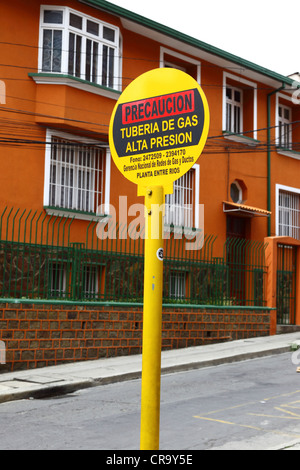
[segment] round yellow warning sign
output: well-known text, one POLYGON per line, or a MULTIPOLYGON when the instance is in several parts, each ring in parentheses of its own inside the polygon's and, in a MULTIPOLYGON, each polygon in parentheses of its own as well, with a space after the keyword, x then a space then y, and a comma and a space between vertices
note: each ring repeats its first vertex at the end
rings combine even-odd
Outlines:
POLYGON ((194 165, 201 153, 206 142, 209 128, 209 110, 207 101, 203 91, 197 82, 189 75, 179 70, 170 68, 162 68, 152 70, 140 76, 129 85, 122 94, 115 107, 111 119, 109 133, 109 141, 112 156, 117 167, 127 179, 138 185, 140 195, 144 194, 146 187, 152 185, 163 186, 166 194, 172 193, 173 182, 182 176, 194 165))

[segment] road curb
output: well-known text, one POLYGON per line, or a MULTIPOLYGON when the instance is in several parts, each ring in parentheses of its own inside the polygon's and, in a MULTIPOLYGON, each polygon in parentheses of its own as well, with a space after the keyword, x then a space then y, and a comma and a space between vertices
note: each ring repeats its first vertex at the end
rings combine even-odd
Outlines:
MULTIPOLYGON (((81 390, 98 386, 121 382, 129 380, 141 379, 141 371, 135 370, 129 372, 117 373, 105 376, 100 376, 96 378, 91 378, 76 380, 72 377, 71 379, 59 380, 55 383, 37 385, 37 388, 32 388, 32 383, 24 381, 23 389, 15 390, 0 393, 0 403, 5 403, 18 400, 27 399, 45 399, 58 396, 66 395, 81 390)), ((189 361, 178 363, 171 365, 166 362, 162 364, 161 375, 167 374, 205 368, 238 362, 258 358, 281 354, 292 351, 290 345, 286 346, 278 347, 244 353, 231 354, 226 356, 213 359, 195 361, 189 362, 189 361)), ((18 379, 14 380, 18 383, 18 379)))

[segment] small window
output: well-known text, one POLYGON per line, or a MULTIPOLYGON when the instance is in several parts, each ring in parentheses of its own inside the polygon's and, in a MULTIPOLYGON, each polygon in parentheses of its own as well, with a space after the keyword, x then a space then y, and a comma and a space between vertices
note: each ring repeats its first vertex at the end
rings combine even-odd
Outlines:
POLYGON ((82 292, 84 299, 93 300, 97 297, 98 291, 98 267, 94 265, 84 265, 83 268, 82 288, 82 292))
POLYGON ((70 26, 81 30, 82 28, 82 18, 77 15, 70 13, 70 26))
POLYGON ((257 140, 257 83, 245 79, 223 71, 223 99, 222 122, 222 129, 224 134, 224 137, 237 142, 241 142, 246 144, 250 143, 249 139, 257 140))
POLYGON ((243 201, 243 194, 242 189, 239 184, 236 181, 232 183, 230 187, 230 194, 231 198, 234 203, 242 203, 243 201))
POLYGON ((89 20, 87 20, 87 32, 96 36, 99 36, 99 24, 96 23, 89 20))
POLYGON ((105 39, 112 42, 115 42, 115 31, 112 29, 105 26, 103 28, 103 39, 105 39))
POLYGON ((173 271, 170 273, 169 284, 169 297, 175 299, 185 299, 186 295, 186 272, 178 271, 173 271))
POLYGON ((49 298, 59 298, 66 297, 67 277, 68 274, 67 263, 61 262, 57 262, 51 261, 49 268, 49 298))
POLYGON ((285 106, 279 105, 278 110, 278 132, 279 136, 278 141, 278 145, 280 148, 291 149, 292 145, 292 123, 291 125, 292 119, 292 112, 291 108, 285 106))
POLYGON ((191 76, 200 84, 200 72, 201 66, 200 62, 193 59, 189 57, 173 51, 161 47, 161 60, 160 58, 161 67, 170 68, 174 68, 183 71, 191 76))
POLYGON ((42 68, 43 72, 61 72, 62 56, 62 31, 45 29, 43 37, 43 45, 42 68))
POLYGON ((173 194, 166 196, 165 209, 165 224, 170 225, 193 228, 195 225, 194 217, 195 207, 195 170, 191 169, 183 176, 174 182, 174 189, 173 194))
POLYGON ((232 87, 227 87, 226 90, 226 131, 239 134, 243 132, 242 123, 242 91, 232 87))
POLYGON ((53 24, 62 24, 63 22, 63 11, 53 10, 45 10, 44 13, 44 23, 53 24))

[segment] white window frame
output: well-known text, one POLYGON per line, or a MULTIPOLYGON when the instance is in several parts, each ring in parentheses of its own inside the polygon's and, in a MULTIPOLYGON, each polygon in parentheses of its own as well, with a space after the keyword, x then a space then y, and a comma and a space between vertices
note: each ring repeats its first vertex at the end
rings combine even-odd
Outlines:
POLYGON ((166 61, 165 56, 166 55, 176 58, 187 63, 188 64, 194 65, 196 66, 197 74, 196 80, 200 86, 201 84, 201 62, 199 62, 199 61, 182 54, 166 48, 161 46, 160 51, 160 68, 169 67, 173 67, 184 71, 186 70, 169 61, 170 60, 166 61))
MULTIPOLYGON (((167 195, 165 205, 165 229, 170 226, 179 227, 193 228, 200 229, 200 214, 199 209, 200 187, 200 165, 195 163, 190 171, 192 170, 194 171, 193 180, 192 209, 192 213, 189 208, 190 207, 185 208, 184 206, 190 202, 186 202, 186 194, 183 195, 184 204, 180 204, 179 203, 174 215, 168 214, 168 210, 169 206, 175 203, 174 201, 176 197, 175 190, 176 192, 176 186, 180 184, 181 181, 186 178, 189 173, 189 171, 178 180, 173 183, 174 191, 172 195, 167 195), (175 219, 175 223, 173 223, 174 217, 175 219)), ((181 190, 183 188, 178 188, 181 190)))
MULTIPOLYGON (((85 139, 81 137, 58 131, 48 129, 46 133, 45 169, 44 178, 44 195, 43 204, 49 214, 63 215, 69 215, 70 210, 62 207, 51 207, 50 200, 50 176, 51 172, 52 138, 56 138, 69 141, 79 142, 86 146, 91 144, 99 146, 105 153, 104 172, 102 182, 102 192, 104 188, 102 195, 102 205, 104 205, 105 211, 105 215, 109 215, 110 199, 110 190, 111 168, 111 155, 108 145, 103 145, 97 141, 85 139)), ((71 210, 75 218, 87 220, 95 218, 95 213, 84 212, 79 212, 75 209, 71 210)))
MULTIPOLYGON (((296 188, 283 185, 279 184, 276 184, 276 236, 288 236, 300 240, 300 188, 296 188), (287 224, 280 223, 280 192, 290 193, 291 199, 292 207, 286 209, 286 215, 291 223, 287 224), (286 227, 286 231, 282 229, 282 226, 286 227), (299 208, 299 209, 295 207, 296 202, 299 208), (295 197, 293 202, 293 196, 295 197), (288 233, 281 233, 286 232, 288 233)), ((281 217, 282 220, 282 214, 281 217)))
POLYGON ((223 97, 222 120, 222 128, 225 138, 250 145, 253 145, 257 139, 257 85, 256 83, 229 73, 227 72, 223 72, 223 97), (243 135, 244 131, 243 124, 244 120, 243 118, 245 110, 244 108, 244 104, 242 104, 241 113, 241 132, 237 135, 232 134, 231 132, 226 130, 227 118, 227 103, 226 90, 228 87, 237 89, 242 92, 243 85, 246 85, 248 87, 253 88, 253 139, 247 135, 243 135), (233 86, 229 80, 235 81, 233 86))
POLYGON ((67 7, 63 7, 54 5, 41 5, 40 14, 39 47, 38 74, 61 75, 81 80, 90 84, 117 91, 122 91, 121 75, 121 49, 122 40, 119 28, 116 26, 102 21, 97 18, 93 17, 67 7), (61 71, 43 71, 43 60, 44 30, 62 31, 61 71), (82 46, 80 60, 80 75, 69 74, 69 41, 70 33, 76 34, 82 38, 82 46), (97 81, 86 80, 86 53, 87 49, 86 45, 88 40, 92 41, 99 44, 101 50, 97 53, 98 62, 97 81), (103 55, 102 48, 106 46, 115 51, 113 60, 114 66, 112 87, 102 83, 102 71, 103 73, 102 60, 103 55), (63 24, 44 23, 44 10, 63 11, 63 24), (69 24, 70 13, 81 17, 83 21, 83 26, 82 30, 77 29, 69 24), (87 31, 88 20, 99 25, 99 37, 87 31), (115 38, 114 42, 105 39, 102 32, 105 27, 115 32, 115 38))

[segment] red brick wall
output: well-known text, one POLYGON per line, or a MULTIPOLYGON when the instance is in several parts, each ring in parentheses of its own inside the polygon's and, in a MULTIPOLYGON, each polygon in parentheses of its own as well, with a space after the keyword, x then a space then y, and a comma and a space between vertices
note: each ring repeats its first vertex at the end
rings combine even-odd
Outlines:
MULTIPOLYGON (((57 305, 41 304, 5 304, 0 304, 0 340, 5 343, 7 365, 0 365, 0 372, 48 366, 62 363, 88 360, 123 355, 138 354, 142 352, 142 307, 57 305)), ((162 349, 174 349, 257 336, 265 336, 270 334, 270 310, 265 310, 222 308, 176 308, 171 306, 163 310, 162 349)))

